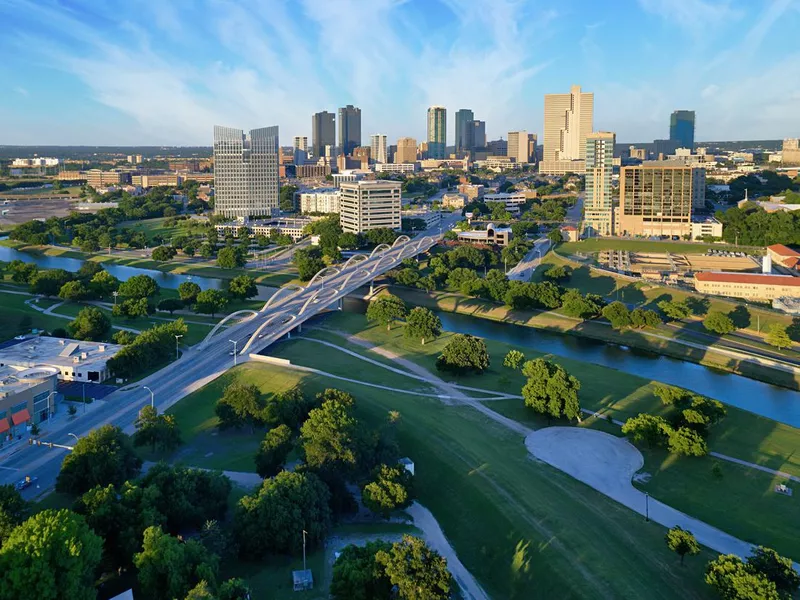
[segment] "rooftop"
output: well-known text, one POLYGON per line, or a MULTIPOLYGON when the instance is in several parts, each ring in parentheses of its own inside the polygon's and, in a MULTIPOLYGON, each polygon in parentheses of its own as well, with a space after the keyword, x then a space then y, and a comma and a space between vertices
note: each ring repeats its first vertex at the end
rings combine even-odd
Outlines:
POLYGON ((16 368, 12 366, 4 366, 0 368, 0 398, 16 393, 20 391, 39 384, 51 377, 59 375, 57 368, 46 366, 39 366, 31 368, 16 368))
POLYGON ((800 277, 794 277, 790 275, 785 275, 758 273, 736 273, 712 271, 703 271, 695 274, 695 279, 707 282, 734 283, 738 283, 760 285, 770 285, 788 286, 800 288, 800 277))
POLYGON ((22 368, 38 367, 44 365, 62 367, 71 367, 78 363, 85 365, 93 363, 105 362, 116 354, 122 347, 121 345, 64 339, 44 336, 39 336, 24 341, 20 343, 0 350, 0 365, 22 368))
POLYGON ((800 253, 784 245, 780 244, 768 245, 768 249, 781 256, 790 257, 800 257, 800 253))

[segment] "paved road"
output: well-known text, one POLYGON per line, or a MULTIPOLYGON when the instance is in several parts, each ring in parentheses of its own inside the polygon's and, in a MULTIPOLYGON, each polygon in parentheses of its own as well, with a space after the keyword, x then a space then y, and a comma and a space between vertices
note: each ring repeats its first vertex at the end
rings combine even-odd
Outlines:
MULTIPOLYGON (((142 388, 147 385, 152 391, 155 404, 160 411, 165 410, 187 395, 220 376, 238 361, 247 360, 247 354, 262 350, 320 311, 332 305, 358 287, 397 265, 401 260, 426 251, 436 239, 419 236, 413 240, 400 244, 341 270, 333 271, 323 279, 318 277, 302 290, 282 289, 264 312, 231 326, 205 344, 196 345, 179 359, 153 375, 109 395, 95 411, 68 424, 46 437, 45 441, 71 446, 75 440, 67 433, 72 433, 80 437, 103 424, 112 423, 132 432, 137 412, 151 400, 150 392, 142 388), (235 340, 237 350, 242 356, 232 357, 233 343, 229 340, 235 340)), ((39 477, 39 489, 27 489, 24 496, 31 498, 52 487, 66 450, 48 449, 44 446, 25 446, 0 464, 0 484, 16 482, 27 474, 39 477)), ((434 235, 438 237, 438 226, 434 235)))
POLYGON ((541 262, 543 256, 549 250, 550 242, 549 238, 544 237, 536 240, 534 246, 519 263, 512 268, 507 274, 508 280, 525 281, 529 281, 535 270, 541 262))

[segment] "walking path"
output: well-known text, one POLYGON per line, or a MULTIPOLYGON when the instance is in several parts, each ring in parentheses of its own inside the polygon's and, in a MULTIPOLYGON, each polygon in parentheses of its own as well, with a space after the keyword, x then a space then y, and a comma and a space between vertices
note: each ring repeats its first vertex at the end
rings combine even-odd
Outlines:
MULTIPOLYGON (((53 312, 53 310, 61 306, 66 303, 66 301, 60 302, 46 309, 39 307, 35 302, 35 298, 32 298, 24 302, 33 309, 47 315, 54 317, 72 321, 74 317, 53 312)), ((112 325, 113 329, 125 330, 140 335, 141 331, 136 329, 117 325, 112 325)))

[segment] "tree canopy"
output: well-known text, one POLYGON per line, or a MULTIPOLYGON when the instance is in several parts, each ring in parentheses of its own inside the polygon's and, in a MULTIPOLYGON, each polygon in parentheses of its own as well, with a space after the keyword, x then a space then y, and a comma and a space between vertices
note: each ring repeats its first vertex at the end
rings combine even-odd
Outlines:
POLYGON ((527 382, 522 389, 522 394, 525 404, 539 413, 553 418, 580 419, 580 406, 578 393, 581 388, 580 381, 565 370, 561 365, 544 359, 537 359, 525 362, 521 371, 527 378, 527 382))
POLYGON ((93 306, 89 306, 81 309, 75 319, 69 323, 68 328, 70 335, 74 338, 80 340, 101 340, 106 338, 111 329, 112 325, 110 320, 103 311, 98 308, 93 306))
POLYGON ((377 553, 382 551, 388 553, 391 549, 391 545, 383 540, 367 542, 364 546, 349 545, 344 548, 334 564, 330 589, 330 593, 334 600, 376 600, 382 598, 390 598, 392 585, 385 571, 384 567, 377 562, 376 557, 377 553))
POLYGON ((427 546, 424 541, 416 537, 404 535, 402 541, 394 543, 390 550, 379 550, 376 555, 376 561, 382 566, 391 583, 397 587, 400 599, 408 600, 446 600, 450 598, 452 577, 447 568, 447 560, 427 546))
POLYGON ((381 296, 371 301, 367 309, 366 316, 369 322, 376 322, 382 325, 386 325, 388 331, 391 327, 391 324, 395 321, 405 318, 407 310, 405 304, 399 297, 390 294, 381 296))
POLYGON ((689 531, 683 529, 679 526, 675 526, 669 529, 665 537, 668 548, 680 556, 681 564, 683 564, 686 555, 692 556, 700 553, 700 547, 693 534, 689 531))
POLYGON ((470 372, 481 373, 489 367, 490 357, 484 341, 468 334, 455 334, 445 347, 437 359, 436 366, 439 370, 457 373, 466 373, 470 372))
POLYGON ((703 321, 703 326, 709 331, 721 335, 732 333, 736 331, 736 327, 731 318, 727 315, 719 311, 710 311, 703 321))
POLYGON ((255 457, 256 471, 262 478, 271 477, 277 474, 281 469, 285 463, 288 455, 293 447, 293 436, 292 431, 286 424, 282 424, 269 430, 260 445, 259 450, 255 457))
POLYGON ((150 298, 159 293, 159 287, 156 281, 148 275, 141 274, 132 276, 126 281, 122 282, 119 286, 119 292, 122 296, 133 299, 150 298))
POLYGON ((413 477, 407 469, 399 464, 392 466, 381 464, 375 471, 371 480, 364 487, 362 493, 362 499, 365 506, 373 512, 380 514, 386 518, 394 511, 409 506, 413 498, 413 477))
POLYGON ((438 316, 428 309, 423 307, 415 307, 408 314, 404 331, 405 336, 414 339, 420 339, 423 346, 426 340, 434 339, 441 335, 442 327, 441 321, 438 316))

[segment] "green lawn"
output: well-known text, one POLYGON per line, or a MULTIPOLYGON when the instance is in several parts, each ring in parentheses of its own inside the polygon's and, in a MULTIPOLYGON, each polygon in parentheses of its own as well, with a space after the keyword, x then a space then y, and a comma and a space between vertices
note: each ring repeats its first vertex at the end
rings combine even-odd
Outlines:
POLYGON ((592 253, 607 250, 623 250, 643 252, 699 253, 705 253, 708 249, 723 250, 745 250, 752 251, 752 248, 744 246, 738 247, 733 245, 680 242, 639 240, 604 238, 591 238, 583 241, 563 243, 559 247, 559 251, 567 254, 592 253))
MULTIPOLYGON (((44 315, 24 303, 31 297, 8 293, 0 290, 0 338, 1 342, 22 333, 29 333, 31 328, 52 332, 54 328, 65 327, 69 321, 52 316, 44 315), (22 325, 26 325, 24 332, 22 325)), ((43 302, 42 306, 47 308, 47 303, 43 302)))
POLYGON ((205 234, 206 230, 204 226, 206 222, 193 219, 181 220, 176 221, 174 217, 162 217, 133 221, 126 221, 119 224, 118 228, 128 228, 135 232, 143 231, 147 236, 148 240, 152 240, 157 235, 159 235, 168 242, 171 236, 181 235, 190 236, 205 234), (165 222, 171 219, 175 224, 171 226, 166 226, 165 222))

